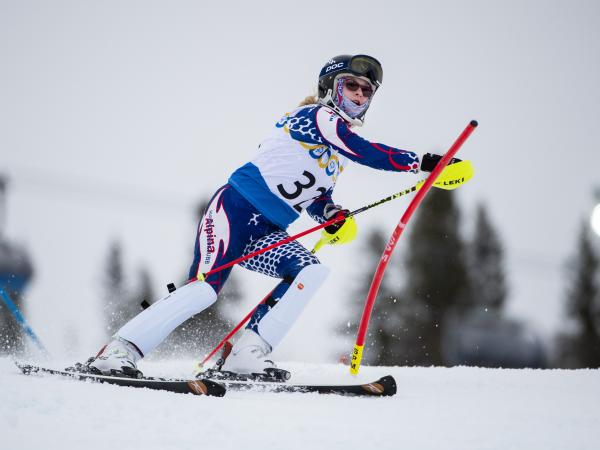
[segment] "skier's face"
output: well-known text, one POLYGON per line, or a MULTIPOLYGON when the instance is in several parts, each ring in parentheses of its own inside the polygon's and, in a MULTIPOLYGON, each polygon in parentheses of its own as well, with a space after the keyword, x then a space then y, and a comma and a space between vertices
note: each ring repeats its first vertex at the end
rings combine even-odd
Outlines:
POLYGON ((344 79, 343 90, 343 94, 347 99, 360 106, 366 103, 373 94, 373 89, 369 83, 364 80, 354 77, 348 77, 344 79))

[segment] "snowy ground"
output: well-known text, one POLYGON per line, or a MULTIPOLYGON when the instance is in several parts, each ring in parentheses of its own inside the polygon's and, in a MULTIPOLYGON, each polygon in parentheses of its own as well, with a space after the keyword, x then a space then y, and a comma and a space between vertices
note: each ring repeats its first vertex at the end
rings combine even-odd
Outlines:
MULTIPOLYGON (((596 370, 565 371, 561 370, 495 370, 472 368, 436 368, 362 367, 358 380, 367 381, 391 373, 398 381, 399 393, 392 398, 349 398, 311 394, 275 394, 230 392, 222 399, 92 384, 56 378, 22 376, 9 358, 0 359, 0 449, 76 448, 95 449, 282 449, 361 449, 433 449, 598 449, 600 440, 600 416, 597 409, 600 396, 600 372, 596 370)), ((289 363, 295 381, 349 383, 356 381, 342 365, 316 365, 289 363)), ((145 362, 141 367, 148 375, 189 376, 191 361, 145 362)), ((49 366, 62 368, 64 364, 52 362, 49 366)))

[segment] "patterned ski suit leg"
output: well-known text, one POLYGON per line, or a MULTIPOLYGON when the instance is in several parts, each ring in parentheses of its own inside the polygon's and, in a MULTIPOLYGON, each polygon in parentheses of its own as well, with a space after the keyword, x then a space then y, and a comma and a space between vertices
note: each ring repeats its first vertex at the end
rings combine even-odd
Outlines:
MULTIPOLYGON (((195 244, 194 259, 189 270, 189 279, 196 279, 199 273, 204 274, 240 257, 249 243, 270 233, 277 228, 267 220, 230 185, 225 185, 216 192, 210 201, 199 224, 195 244)), ((206 282, 214 289, 217 294, 221 291, 232 269, 231 267, 215 273, 206 278, 206 282)))
MULTIPOLYGON (((307 266, 321 264, 317 258, 297 241, 293 241, 250 259, 240 264, 245 268, 273 277, 282 279, 265 302, 258 307, 247 327, 260 334, 258 329, 258 325, 268 312, 272 309, 288 290, 299 272, 307 266)), ((289 237, 286 232, 279 230, 252 242, 245 248, 244 254, 248 254, 289 237)))
MULTIPOLYGON (((231 185, 225 185, 213 196, 199 225, 195 246, 195 256, 189 272, 190 279, 196 278, 199 273, 206 273, 212 269, 284 239, 290 236, 271 222, 244 198, 231 185)), ((328 270, 318 262, 320 261, 298 242, 290 242, 241 263, 241 267, 273 277, 282 279, 265 304, 261 305, 252 317, 248 327, 257 333, 273 347, 277 345, 296 319, 310 298, 322 283, 328 270), (295 283, 297 288, 288 293, 290 286, 295 283), (306 288, 299 280, 305 279, 306 288), (279 304, 279 300, 284 298, 288 299, 279 304), (277 313, 269 315, 272 310, 277 313), (269 320, 263 321, 268 316, 269 320)), ((206 277, 206 282, 219 294, 230 273, 231 267, 206 277)))

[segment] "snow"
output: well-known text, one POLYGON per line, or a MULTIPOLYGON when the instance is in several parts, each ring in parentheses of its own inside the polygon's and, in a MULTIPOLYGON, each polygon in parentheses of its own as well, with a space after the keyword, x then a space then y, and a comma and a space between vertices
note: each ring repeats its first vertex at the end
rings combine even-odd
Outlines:
MULTIPOLYGON (((451 368, 362 367, 358 378, 352 377, 344 365, 293 363, 279 365, 293 370, 295 382, 332 382, 338 384, 372 380, 391 373, 398 382, 398 395, 387 398, 354 398, 314 394, 275 394, 251 392, 228 392, 223 399, 93 384, 58 378, 22 375, 7 357, 0 361, 0 435, 3 449, 73 448, 99 449, 116 448, 167 449, 330 449, 433 449, 596 449, 600 435, 600 420, 597 407, 600 379, 598 370, 508 370, 459 367, 451 368)), ((193 364, 192 360, 142 362, 141 367, 147 374, 188 377, 193 364)), ((52 361, 44 365, 61 369, 69 363, 52 361)))

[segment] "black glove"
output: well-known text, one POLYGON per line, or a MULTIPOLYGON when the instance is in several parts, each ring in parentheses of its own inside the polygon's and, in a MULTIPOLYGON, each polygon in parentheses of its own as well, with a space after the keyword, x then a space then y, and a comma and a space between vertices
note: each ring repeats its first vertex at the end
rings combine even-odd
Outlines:
MULTIPOLYGON (((426 153, 421 159, 421 163, 420 170, 424 172, 432 172, 443 157, 444 156, 430 153, 426 153)), ((458 158, 452 158, 448 164, 452 164, 462 161, 458 158)))
MULTIPOLYGON (((345 217, 351 212, 347 209, 343 209, 340 205, 331 204, 327 204, 324 209, 324 216, 328 221, 341 215, 345 217)), ((345 219, 324 227, 328 234, 334 234, 341 228, 345 221, 345 219)))

